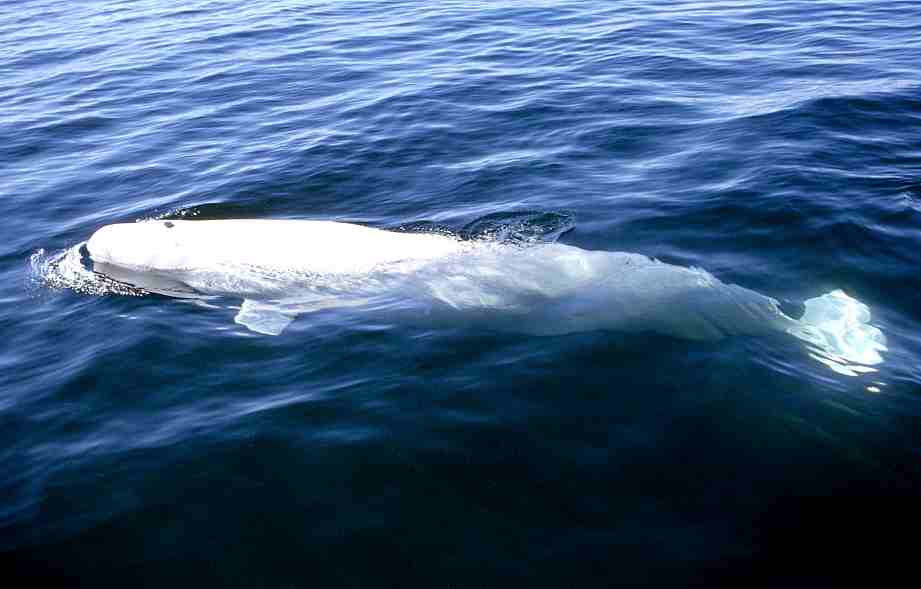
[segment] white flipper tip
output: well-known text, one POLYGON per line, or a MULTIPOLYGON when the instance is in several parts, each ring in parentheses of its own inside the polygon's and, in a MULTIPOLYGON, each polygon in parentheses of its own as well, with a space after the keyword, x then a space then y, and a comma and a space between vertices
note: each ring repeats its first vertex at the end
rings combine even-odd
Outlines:
POLYGON ((886 338, 880 329, 869 324, 871 313, 867 306, 839 289, 824 295, 805 301, 805 313, 796 325, 788 329, 791 334, 813 346, 814 352, 813 357, 840 374, 854 376, 861 373, 875 371, 871 366, 883 363, 882 352, 887 351, 886 338))
POLYGON ((242 304, 239 311, 235 317, 235 322, 257 333, 276 336, 282 333, 287 326, 294 320, 295 316, 281 311, 273 305, 245 299, 242 304))

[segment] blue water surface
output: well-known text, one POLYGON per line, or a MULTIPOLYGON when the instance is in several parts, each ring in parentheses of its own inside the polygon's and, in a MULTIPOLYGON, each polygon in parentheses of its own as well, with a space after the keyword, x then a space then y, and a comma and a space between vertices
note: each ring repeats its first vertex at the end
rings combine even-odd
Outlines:
POLYGON ((0 558, 6 571, 85 584, 303 586, 692 585, 721 582, 821 580, 881 561, 883 573, 912 561, 900 534, 914 530, 921 469, 921 5, 916 1, 468 1, 8 0, 0 4, 0 558), (98 295, 46 274, 46 262, 109 223, 155 218, 271 218, 351 221, 387 228, 425 221, 456 230, 523 211, 573 214, 577 225, 560 239, 581 248, 637 252, 675 264, 705 268, 721 279, 794 303, 839 288, 868 305, 890 348, 874 371, 851 376, 829 370, 793 337, 733 338, 711 343, 601 331, 555 337, 513 335, 476 327, 436 329, 387 324, 371 314, 332 309, 301 317, 281 337, 260 337, 233 323, 233 311, 203 308, 156 296, 98 295))

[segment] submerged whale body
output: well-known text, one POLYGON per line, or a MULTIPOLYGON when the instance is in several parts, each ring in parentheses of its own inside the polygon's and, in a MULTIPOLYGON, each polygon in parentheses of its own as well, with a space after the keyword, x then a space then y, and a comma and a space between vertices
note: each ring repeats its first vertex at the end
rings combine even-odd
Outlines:
POLYGON ((592 330, 651 331, 690 339, 711 340, 730 335, 758 335, 785 331, 808 343, 825 358, 840 363, 879 364, 886 340, 880 330, 870 325, 869 308, 838 290, 804 302, 805 312, 798 320, 786 314, 775 299, 736 285, 725 284, 703 269, 674 266, 635 253, 590 251, 558 243, 542 243, 526 246, 485 241, 466 241, 444 234, 394 232, 341 222, 280 220, 176 220, 107 225, 95 232, 85 245, 94 272, 122 285, 175 297, 200 298, 218 295, 242 298, 235 321, 258 333, 277 335, 298 315, 330 307, 363 306, 390 319, 437 325, 481 324, 493 329, 548 335, 592 330))

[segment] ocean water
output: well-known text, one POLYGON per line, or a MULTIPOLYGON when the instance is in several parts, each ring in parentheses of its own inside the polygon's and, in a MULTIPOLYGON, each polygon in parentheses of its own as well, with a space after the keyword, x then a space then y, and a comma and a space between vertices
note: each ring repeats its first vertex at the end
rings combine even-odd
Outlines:
POLYGON ((0 3, 0 558, 4 574, 93 585, 348 586, 683 586, 745 581, 816 582, 869 567, 881 577, 910 563, 921 468, 921 3, 913 1, 492 2, 19 0, 0 3), (190 305, 164 296, 122 296, 54 271, 54 261, 105 224, 150 219, 237 219, 331 219, 381 227, 511 236, 547 233, 582 249, 635 252, 677 265, 704 268, 719 279, 795 304, 838 288, 867 305, 888 343, 882 362, 856 372, 831 370, 801 341, 783 335, 694 341, 661 335, 598 330, 547 336, 515 334, 478 324, 431 327, 391 323, 372 313, 331 308, 302 316, 278 337, 257 335, 234 323, 232 310, 190 305))

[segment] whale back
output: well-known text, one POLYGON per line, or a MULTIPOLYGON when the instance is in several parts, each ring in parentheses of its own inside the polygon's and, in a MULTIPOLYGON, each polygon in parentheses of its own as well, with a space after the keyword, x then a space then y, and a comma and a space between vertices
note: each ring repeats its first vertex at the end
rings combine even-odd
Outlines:
POLYGON ((328 221, 275 220, 225 220, 200 221, 172 220, 108 225, 98 230, 86 244, 92 261, 130 270, 172 272, 221 270, 238 267, 296 270, 307 273, 330 274, 351 274, 368 272, 377 266, 405 260, 423 260, 445 255, 457 249, 458 241, 443 235, 398 233, 353 224, 328 221))
POLYGON ((541 243, 527 247, 490 241, 463 241, 441 234, 391 232, 353 224, 325 221, 221 220, 213 221, 159 221, 109 225, 98 230, 86 244, 92 261, 104 274, 157 293, 187 297, 186 289, 205 294, 236 294, 249 300, 244 317, 254 317, 253 308, 266 318, 274 307, 291 317, 309 310, 373 301, 402 317, 415 316, 442 323, 483 324, 491 328, 538 334, 559 334, 598 329, 653 331, 694 339, 714 339, 733 334, 758 334, 787 327, 790 320, 778 309, 777 301, 741 287, 724 284, 704 270, 670 265, 639 254, 588 250, 557 243, 541 243))

